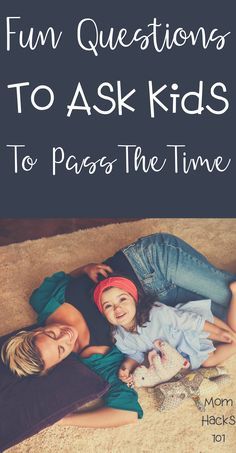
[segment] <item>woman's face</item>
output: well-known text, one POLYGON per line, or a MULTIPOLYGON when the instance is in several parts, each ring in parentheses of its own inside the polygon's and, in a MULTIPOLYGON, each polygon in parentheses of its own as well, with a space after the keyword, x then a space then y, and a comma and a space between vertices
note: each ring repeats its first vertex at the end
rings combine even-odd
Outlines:
POLYGON ((45 364, 45 370, 49 369, 57 364, 67 357, 75 349, 76 342, 78 338, 78 332, 73 326, 63 325, 55 323, 56 324, 50 324, 36 332, 36 336, 35 343, 41 354, 41 356, 45 364))
POLYGON ((101 297, 101 302, 103 310, 103 313, 108 321, 113 325, 117 326, 119 325, 123 327, 127 330, 133 328, 135 319, 136 311, 136 303, 133 297, 128 293, 121 289, 114 287, 104 291, 101 297))

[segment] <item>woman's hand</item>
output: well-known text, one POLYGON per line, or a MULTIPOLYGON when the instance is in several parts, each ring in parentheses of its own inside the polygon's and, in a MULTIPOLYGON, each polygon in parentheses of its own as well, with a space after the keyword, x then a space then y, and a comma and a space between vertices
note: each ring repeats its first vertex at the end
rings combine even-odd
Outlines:
POLYGON ((84 273, 86 273, 89 277, 90 279, 96 283, 98 282, 98 276, 99 274, 105 277, 105 278, 109 276, 109 273, 112 273, 113 271, 111 267, 105 264, 101 263, 89 263, 83 267, 84 273))
POLYGON ((88 275, 90 279, 96 283, 98 282, 98 275, 100 274, 104 276, 105 278, 108 277, 109 273, 113 272, 112 268, 109 266, 105 264, 101 263, 90 263, 88 264, 80 267, 70 272, 70 275, 74 277, 78 277, 79 275, 86 274, 88 275))

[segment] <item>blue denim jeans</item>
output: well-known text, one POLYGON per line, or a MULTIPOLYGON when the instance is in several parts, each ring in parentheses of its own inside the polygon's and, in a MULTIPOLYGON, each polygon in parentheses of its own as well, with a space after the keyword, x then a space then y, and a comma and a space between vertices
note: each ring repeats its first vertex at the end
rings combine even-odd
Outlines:
POLYGON ((212 311, 214 315, 224 320, 226 316, 228 305, 231 297, 231 293, 228 286, 230 282, 236 280, 236 275, 230 273, 216 268, 201 254, 181 239, 172 235, 163 233, 158 233, 141 238, 132 244, 122 249, 122 251, 130 263, 142 286, 145 293, 156 296, 158 300, 168 305, 174 306, 179 303, 183 303, 194 300, 206 299, 207 298, 212 300, 212 311))

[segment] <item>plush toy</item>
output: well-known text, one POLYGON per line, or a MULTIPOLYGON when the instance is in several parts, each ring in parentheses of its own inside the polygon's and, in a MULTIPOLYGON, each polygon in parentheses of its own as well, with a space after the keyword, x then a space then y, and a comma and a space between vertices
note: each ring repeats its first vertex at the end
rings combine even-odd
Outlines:
POLYGON ((163 411, 178 407, 184 401, 188 398, 191 398, 195 403, 200 412, 205 410, 205 406, 204 402, 205 398, 210 397, 218 392, 220 387, 228 384, 231 380, 227 372, 224 367, 213 367, 211 368, 202 368, 192 371, 187 374, 180 373, 176 376, 174 381, 162 384, 161 384, 147 391, 153 393, 155 402, 158 410, 163 411))
POLYGON ((165 342, 157 339, 154 343, 155 348, 159 351, 154 350, 150 351, 148 355, 149 367, 141 366, 136 368, 133 374, 133 382, 135 387, 151 387, 155 386, 160 383, 166 382, 175 376, 181 369, 185 369, 190 366, 189 361, 182 356, 178 351, 165 342))

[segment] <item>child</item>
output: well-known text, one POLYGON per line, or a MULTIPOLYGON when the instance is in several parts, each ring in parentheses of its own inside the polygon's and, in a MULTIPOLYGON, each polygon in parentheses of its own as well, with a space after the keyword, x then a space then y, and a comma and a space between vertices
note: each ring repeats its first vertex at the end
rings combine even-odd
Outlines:
POLYGON ((144 353, 153 349, 153 343, 157 338, 166 341, 189 359, 192 369, 196 369, 201 366, 206 367, 215 366, 236 353, 236 282, 231 283, 230 287, 232 296, 227 318, 227 324, 211 314, 211 300, 194 301, 178 305, 174 308, 158 302, 150 303, 151 301, 139 300, 138 291, 132 280, 122 277, 110 277, 97 284, 94 293, 94 300, 99 310, 114 327, 113 332, 117 347, 128 356, 119 370, 119 378, 128 384, 132 383, 132 373, 137 366, 144 361, 144 353), (218 343, 215 347, 212 340, 218 343))

